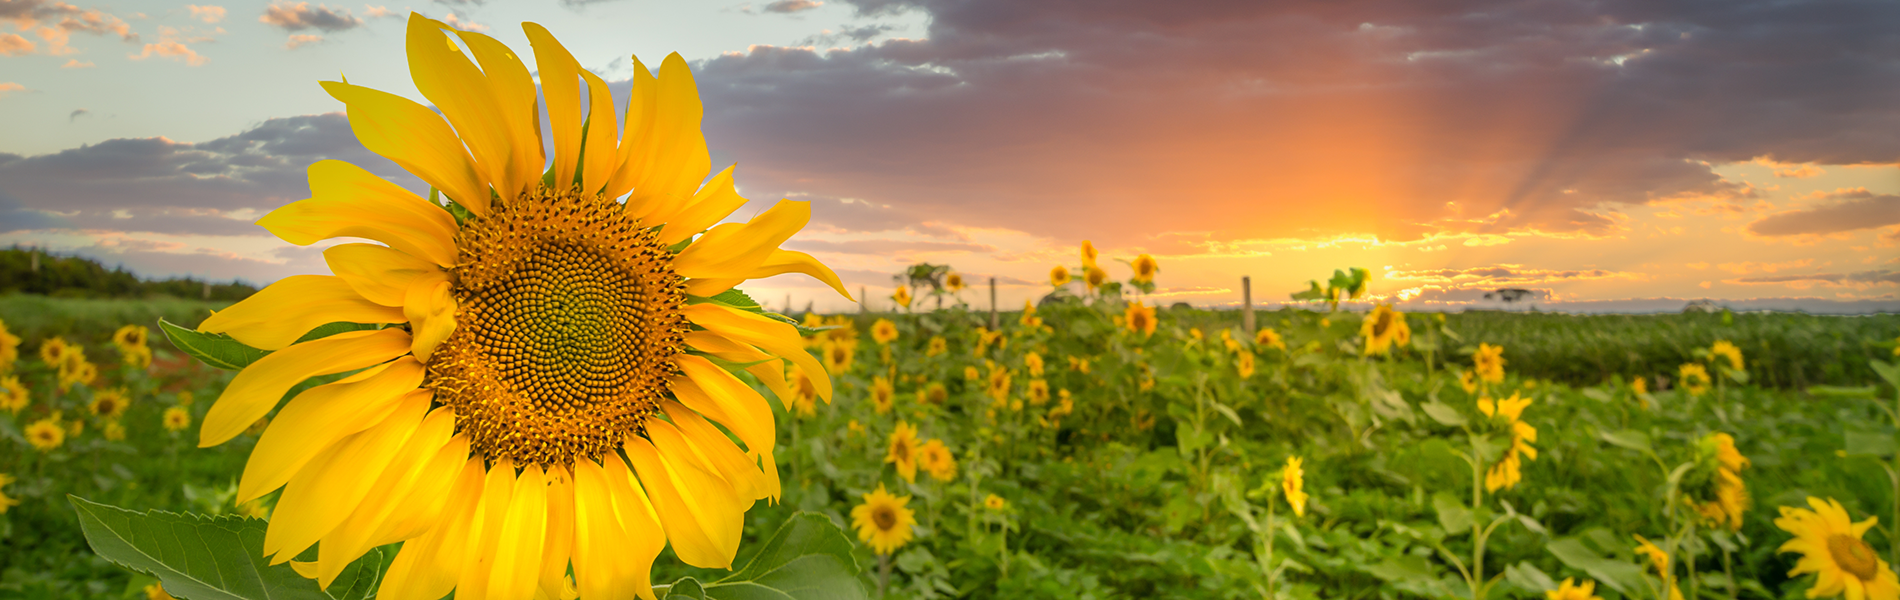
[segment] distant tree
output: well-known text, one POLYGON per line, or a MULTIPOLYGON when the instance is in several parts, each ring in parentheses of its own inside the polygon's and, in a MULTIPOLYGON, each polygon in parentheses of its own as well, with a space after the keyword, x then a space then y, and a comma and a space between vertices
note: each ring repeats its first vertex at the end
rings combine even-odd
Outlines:
POLYGON ((1484 300, 1498 300, 1508 304, 1513 304, 1533 297, 1535 293, 1530 290, 1514 288, 1507 288, 1497 290, 1493 292, 1488 292, 1483 295, 1484 300))
POLYGON ((53 255, 37 249, 16 246, 0 251, 0 293, 17 293, 76 298, 141 298, 159 296, 235 301, 248 297, 257 291, 256 287, 236 282, 216 284, 190 277, 159 280, 143 280, 119 266, 109 269, 97 261, 82 257, 53 255))

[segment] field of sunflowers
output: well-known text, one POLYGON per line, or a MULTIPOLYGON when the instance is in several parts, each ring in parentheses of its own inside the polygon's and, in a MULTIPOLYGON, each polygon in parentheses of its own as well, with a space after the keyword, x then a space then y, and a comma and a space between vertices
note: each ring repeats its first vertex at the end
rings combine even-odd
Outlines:
MULTIPOLYGON (((1894 598, 1899 563, 1900 419, 1900 316, 1826 317, 1721 312, 1605 317, 1510 313, 1402 314, 1384 306, 1332 309, 1330 304, 1258 312, 1249 332, 1239 312, 1156 306, 1139 293, 1153 277, 1116 282, 1087 265, 1075 282, 1059 267, 1042 302, 994 315, 952 274, 943 288, 899 289, 899 312, 803 315, 807 343, 838 389, 827 403, 800 369, 748 379, 775 404, 783 496, 747 512, 740 564, 797 511, 821 514, 850 533, 860 580, 873 597, 1202 598, 1894 598)), ((62 300, 16 295, 0 300, 0 508, 0 596, 42 598, 161 597, 156 578, 124 569, 90 549, 68 495, 109 505, 268 519, 276 494, 236 504, 238 478, 270 416, 221 447, 196 448, 196 428, 232 374, 191 359, 156 333, 158 319, 193 325, 219 304, 182 301, 62 300)), ((669 551, 654 565, 653 581, 722 576, 673 561, 669 551)))

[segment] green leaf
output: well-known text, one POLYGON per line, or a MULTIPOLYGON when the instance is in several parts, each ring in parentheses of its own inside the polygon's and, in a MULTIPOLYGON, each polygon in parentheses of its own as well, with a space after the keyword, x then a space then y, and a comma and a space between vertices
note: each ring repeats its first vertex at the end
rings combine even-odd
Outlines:
POLYGON ((692 600, 706 600, 707 597, 703 585, 694 578, 686 577, 669 586, 664 597, 669 600, 676 598, 692 600))
POLYGON ((1807 388, 1806 392, 1810 395, 1828 397, 1862 399, 1875 397, 1877 393, 1877 387, 1872 385, 1856 387, 1820 385, 1807 388))
MULTIPOLYGON (((703 594, 681 596, 711 600, 856 600, 870 598, 859 578, 860 570, 852 554, 853 544, 837 526, 821 514, 800 512, 792 516, 764 546, 751 561, 730 576, 703 586, 703 594)), ((669 590, 668 596, 691 591, 680 584, 698 585, 697 581, 683 580, 669 590)))
POLYGON ((153 511, 141 514, 68 495, 78 515, 83 534, 95 552, 107 560, 133 570, 158 577, 166 590, 174 596, 193 600, 256 599, 289 600, 335 600, 333 596, 319 589, 316 581, 299 576, 288 564, 269 565, 261 552, 267 521, 235 516, 209 516, 153 511))
POLYGON ((1890 363, 1879 360, 1870 360, 1869 363, 1879 376, 1892 386, 1900 389, 1900 364, 1890 363))
POLYGON ((227 370, 240 370, 264 356, 270 352, 248 346, 224 334, 210 334, 184 328, 160 318, 158 323, 160 328, 175 347, 209 366, 227 370))
POLYGON ((1466 532, 1471 530, 1473 526, 1472 511, 1450 495, 1443 493, 1433 495, 1433 505, 1438 515, 1439 523, 1448 532, 1466 532))
POLYGON ((1896 441, 1892 434, 1881 432, 1871 432, 1848 430, 1845 434, 1844 446, 1845 452, 1850 455, 1871 456, 1890 456, 1896 452, 1896 441))
POLYGON ((1514 565, 1507 566, 1505 572, 1505 579, 1528 592, 1535 593, 1557 589, 1558 585, 1550 576, 1539 569, 1533 564, 1527 561, 1521 561, 1514 565))
POLYGON ((1602 439, 1611 444, 1628 449, 1635 450, 1648 454, 1653 453, 1653 446, 1650 438, 1647 434, 1634 430, 1626 429, 1614 432, 1603 432, 1599 434, 1602 439))
POLYGON ((754 313, 764 313, 762 305, 737 288, 730 288, 711 297, 692 297, 700 300, 754 313))
POLYGON ((1326 293, 1320 286, 1319 281, 1309 281, 1311 288, 1306 291, 1294 293, 1290 295, 1292 300, 1304 300, 1313 301, 1324 300, 1326 297, 1326 293))
POLYGON ((1613 588, 1625 595, 1633 595, 1643 588, 1642 572, 1641 567, 1626 561, 1604 557, 1592 550, 1579 538, 1571 537, 1551 541, 1545 547, 1567 566, 1584 571, 1597 581, 1613 588))
POLYGON ((1389 557, 1367 569, 1367 572, 1381 579, 1395 583, 1406 582, 1423 584, 1436 582, 1437 578, 1429 561, 1419 556, 1407 554, 1394 557, 1389 557))
POLYGON ((1457 427, 1466 425, 1468 421, 1465 416, 1450 406, 1436 400, 1432 400, 1420 406, 1426 414, 1435 421, 1446 426, 1457 427))

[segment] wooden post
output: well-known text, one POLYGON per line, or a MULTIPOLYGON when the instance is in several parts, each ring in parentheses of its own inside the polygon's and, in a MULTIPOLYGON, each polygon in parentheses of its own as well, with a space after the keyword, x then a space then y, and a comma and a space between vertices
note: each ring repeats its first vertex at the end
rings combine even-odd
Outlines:
POLYGON ((995 276, 989 279, 990 303, 989 327, 993 332, 999 328, 999 322, 997 310, 997 285, 995 276))
POLYGON ((40 268, 39 253, 37 249, 29 249, 30 261, 30 269, 33 274, 38 275, 40 268))
POLYGON ((1242 293, 1243 297, 1242 316, 1242 323, 1245 334, 1250 338, 1256 334, 1256 322, 1253 307, 1251 301, 1250 276, 1243 276, 1242 281, 1242 293))
POLYGON ((783 310, 785 315, 790 316, 794 314, 791 295, 788 291, 783 310))
POLYGON ((209 300, 211 296, 211 286, 208 279, 203 283, 203 292, 202 292, 204 300, 209 300))
POLYGON ((868 313, 868 297, 865 285, 861 286, 860 289, 859 301, 860 305, 860 313, 868 313))

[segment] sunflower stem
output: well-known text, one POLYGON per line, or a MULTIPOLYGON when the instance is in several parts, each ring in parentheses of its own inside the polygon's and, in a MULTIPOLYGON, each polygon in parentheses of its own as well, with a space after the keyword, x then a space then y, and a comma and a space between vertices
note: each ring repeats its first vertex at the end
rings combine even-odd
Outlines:
POLYGON ((891 562, 889 554, 878 554, 879 570, 878 588, 877 593, 879 598, 884 598, 887 590, 891 569, 891 562))

